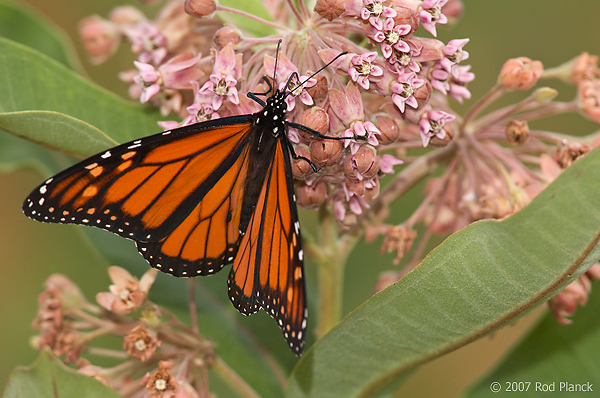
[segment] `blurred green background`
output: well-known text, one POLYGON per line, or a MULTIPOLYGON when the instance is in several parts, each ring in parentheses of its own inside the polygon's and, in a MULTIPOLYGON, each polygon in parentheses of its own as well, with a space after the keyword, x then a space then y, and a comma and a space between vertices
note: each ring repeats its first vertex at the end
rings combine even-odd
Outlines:
MULTIPOLYGON (((78 284, 91 300, 95 293, 105 289, 108 283, 105 261, 99 257, 89 259, 86 244, 79 227, 41 224, 28 220, 20 211, 22 200, 44 178, 30 169, 0 174, 0 253, 2 272, 0 279, 0 317, 4 320, 0 329, 0 349, 3 359, 0 363, 0 379, 3 385, 10 371, 18 364, 29 365, 38 353, 30 348, 31 324, 37 309, 37 296, 42 290, 42 282, 53 272, 65 273, 78 284)), ((584 51, 600 55, 600 28, 597 19, 600 14, 600 2, 593 0, 570 2, 505 0, 501 2, 466 0, 464 16, 458 25, 450 29, 438 27, 438 38, 445 42, 454 38, 471 38, 466 48, 476 79, 469 87, 475 99, 481 97, 495 82, 499 69, 507 58, 525 56, 542 61, 546 67, 552 67, 567 61, 584 51)), ((443 396, 456 397, 464 387, 485 373, 535 320, 544 309, 538 309, 512 326, 419 368, 401 390, 402 395, 417 397, 443 396)), ((77 38, 76 27, 81 18, 93 14, 105 16, 117 5, 126 4, 141 5, 134 1, 121 2, 113 0, 94 1, 90 0, 21 0, 62 28, 73 40, 88 76, 103 86, 125 96, 127 87, 117 78, 117 72, 129 68, 131 60, 128 49, 123 46, 117 55, 100 66, 90 66, 77 38)), ((379 256, 379 240, 372 243, 361 243, 354 254, 347 270, 344 311, 348 312, 371 296, 378 271, 392 269, 391 256, 379 256)), ((576 115, 567 115, 537 123, 535 127, 575 134, 586 134, 597 129, 596 125, 576 115)), ((418 195, 413 195, 392 214, 392 221, 401 222, 415 205, 418 195)), ((552 86, 561 90, 561 98, 568 100, 575 94, 574 88, 558 82, 552 86)), ((454 108, 462 114, 472 104, 472 100, 454 108)), ((309 223, 314 215, 304 211, 301 215, 304 223, 309 223)), ((143 131, 140 136, 152 133, 143 131)))

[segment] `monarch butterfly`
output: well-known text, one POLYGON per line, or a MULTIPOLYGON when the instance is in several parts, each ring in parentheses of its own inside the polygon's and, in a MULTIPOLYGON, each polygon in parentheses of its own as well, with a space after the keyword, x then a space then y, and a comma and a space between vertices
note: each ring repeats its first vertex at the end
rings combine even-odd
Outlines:
POLYGON ((275 89, 265 76, 269 89, 266 93, 247 93, 249 97, 264 107, 257 113, 216 119, 182 127, 119 145, 80 162, 45 181, 30 194, 23 204, 23 211, 28 217, 42 222, 69 223, 94 226, 135 241, 139 251, 152 267, 179 277, 215 274, 227 264, 233 264, 228 280, 228 294, 234 306, 246 316, 262 308, 276 320, 293 352, 299 356, 303 351, 307 321, 307 313, 302 248, 290 157, 304 159, 316 170, 309 160, 296 155, 287 136, 288 127, 304 130, 320 138, 342 139, 338 137, 327 137, 309 128, 286 120, 286 98, 293 77, 299 77, 293 73, 282 90, 275 89), (265 102, 256 96, 270 94, 265 102))

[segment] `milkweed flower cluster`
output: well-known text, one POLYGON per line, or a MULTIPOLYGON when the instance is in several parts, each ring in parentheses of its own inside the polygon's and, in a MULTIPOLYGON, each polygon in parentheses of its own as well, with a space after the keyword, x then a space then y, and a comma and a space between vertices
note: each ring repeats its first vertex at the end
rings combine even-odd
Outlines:
MULTIPOLYGON (((396 263, 404 259, 407 269, 396 273, 396 280, 421 261, 431 235, 452 233, 474 221, 487 218, 502 219, 523 207, 575 160, 598 145, 599 134, 580 137, 529 128, 529 122, 553 115, 575 111, 600 124, 600 76, 597 57, 585 53, 559 67, 548 69, 540 62, 523 57, 508 60, 499 72, 498 83, 463 116, 455 114, 450 105, 472 100, 468 86, 475 78, 468 65, 467 38, 458 38, 445 43, 436 39, 439 28, 459 19, 463 7, 459 0, 317 0, 312 11, 301 1, 268 0, 264 18, 219 5, 215 0, 167 1, 153 20, 134 7, 118 7, 106 18, 95 16, 81 21, 80 32, 93 63, 105 61, 123 41, 128 43, 137 58, 132 69, 121 73, 133 98, 159 108, 164 115, 174 115, 177 120, 160 123, 164 130, 221 117, 257 112, 261 107, 244 95, 249 92, 266 93, 270 85, 291 92, 286 99, 289 120, 330 136, 363 138, 359 140, 322 140, 304 131, 289 131, 296 154, 309 160, 319 169, 317 173, 301 158, 293 162, 297 201, 302 207, 326 209, 336 218, 343 233, 365 232, 368 239, 384 234, 382 250, 397 252, 396 263), (384 224, 389 205, 420 181, 425 181, 424 198, 411 215, 399 225, 384 224), (542 79, 558 77, 577 87, 577 96, 570 102, 556 102, 556 89, 536 88, 542 79), (490 111, 488 106, 505 94, 518 91, 529 95, 516 104, 490 111), (252 27, 223 23, 231 13, 247 17, 252 27), (413 248, 418 223, 426 227, 417 247, 413 248), (282 43, 275 72, 275 47, 280 39, 282 43), (331 66, 314 77, 313 73, 335 59, 331 66), (386 175, 391 176, 385 190, 379 181, 386 175)), ((586 288, 553 301, 552 310, 563 323, 576 306, 590 289, 586 288)), ((395 276, 387 272, 378 288, 393 282, 395 276)))
POLYGON ((40 332, 32 341, 39 350, 47 346, 67 363, 75 363, 79 373, 93 377, 128 396, 137 397, 194 398, 207 391, 206 381, 198 378, 198 373, 204 374, 216 358, 212 343, 183 324, 165 309, 148 300, 147 293, 154 281, 157 271, 152 268, 139 280, 122 268, 110 267, 109 274, 113 283, 110 287, 110 292, 99 293, 96 298, 97 305, 88 301, 74 283, 61 274, 51 275, 45 283, 46 289, 39 295, 39 309, 32 326, 40 332), (93 365, 87 358, 90 354, 124 361, 118 365, 106 368, 93 365), (104 348, 100 341, 108 336, 121 340, 123 351, 104 348))
POLYGON ((210 1, 190 0, 185 2, 169 1, 153 21, 133 7, 118 7, 106 19, 96 16, 85 19, 80 26, 81 35, 94 62, 103 62, 124 39, 137 57, 134 69, 122 73, 121 78, 130 84, 130 96, 160 108, 163 114, 176 114, 181 121, 160 123, 166 129, 220 117, 257 112, 261 107, 243 95, 248 92, 266 92, 263 76, 275 79, 276 88, 290 90, 287 99, 288 118, 329 136, 360 137, 365 140, 326 141, 303 132, 291 131, 289 136, 297 154, 308 159, 320 169, 317 174, 300 158, 294 166, 298 203, 303 207, 317 208, 325 204, 330 206, 341 225, 352 226, 380 191, 380 177, 393 173, 403 151, 400 124, 405 122, 419 126, 419 135, 425 147, 434 136, 444 140, 447 125, 456 120, 446 103, 447 97, 461 101, 471 96, 466 86, 475 77, 462 62, 469 57, 463 49, 469 40, 453 40, 446 44, 431 37, 436 35, 436 25, 448 23, 442 9, 448 0, 383 2, 378 0, 318 1, 312 13, 301 4, 297 7, 273 5, 272 22, 250 16, 272 34, 259 38, 246 36, 242 29, 224 24, 215 16, 215 12, 237 12, 210 1), (328 69, 313 77, 310 75, 344 51, 349 51, 328 69), (283 42, 275 71, 274 48, 279 39, 283 42), (441 100, 431 101, 434 89, 441 100))

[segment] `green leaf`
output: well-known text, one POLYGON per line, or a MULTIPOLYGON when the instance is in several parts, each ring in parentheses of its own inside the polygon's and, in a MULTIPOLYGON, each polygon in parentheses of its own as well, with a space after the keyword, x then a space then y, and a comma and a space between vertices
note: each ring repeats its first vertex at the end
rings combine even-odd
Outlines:
POLYGON ((50 350, 46 348, 31 367, 19 367, 10 375, 4 394, 4 398, 21 398, 25 397, 48 398, 79 398, 83 396, 87 398, 117 398, 121 397, 116 392, 92 377, 80 374, 65 365, 53 355, 50 350))
POLYGON ((428 255, 421 265, 396 284, 374 296, 351 314, 306 353, 294 371, 287 391, 289 397, 358 397, 371 396, 409 370, 475 340, 508 323, 529 309, 540 304, 586 270, 600 258, 598 243, 600 236, 600 150, 595 150, 569 168, 528 206, 506 220, 478 222, 453 235, 428 255))
MULTIPOLYGON (((524 389, 528 386, 515 384, 517 391, 511 392, 511 396, 520 397, 529 397, 554 395, 559 396, 574 396, 568 389, 568 385, 560 383, 582 384, 591 383, 596 395, 600 387, 600 367, 597 362, 600 355, 600 318, 598 314, 600 310, 600 293, 592 291, 589 302, 577 312, 571 325, 563 325, 557 322, 551 314, 547 314, 540 324, 536 327, 522 343, 518 345, 496 370, 473 388, 465 397, 492 397, 491 386, 495 381, 503 392, 514 385, 506 383, 517 382, 530 382, 527 391, 518 391, 520 387, 524 389)), ((581 396, 593 396, 593 392, 580 392, 581 396)))
POLYGON ((4 130, 37 143, 81 157, 89 156, 117 143, 123 142, 161 131, 155 122, 164 119, 159 112, 133 102, 126 101, 86 80, 57 62, 31 49, 5 39, 0 39, 0 85, 4 93, 0 98, 0 129, 4 130))
POLYGON ((0 131, 0 171, 5 172, 10 172, 20 168, 27 167, 35 168, 44 174, 48 175, 62 168, 57 163, 55 154, 47 149, 33 143, 25 141, 15 136, 0 131))
POLYGON ((34 142, 53 147, 74 155, 90 156, 108 147, 116 146, 117 142, 93 126, 70 116, 50 111, 23 111, 21 112, 7 112, 0 115, 0 126, 5 130, 34 142))
POLYGON ((10 2, 0 1, 0 36, 14 41, 30 47, 52 58, 63 65, 80 70, 81 68, 75 54, 75 52, 67 35, 55 25, 43 16, 31 10, 22 3, 17 4, 10 2))

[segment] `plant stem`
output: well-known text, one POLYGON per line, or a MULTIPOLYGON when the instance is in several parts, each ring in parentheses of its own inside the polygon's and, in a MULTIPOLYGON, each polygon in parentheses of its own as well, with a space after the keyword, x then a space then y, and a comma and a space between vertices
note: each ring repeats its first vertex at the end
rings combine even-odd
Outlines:
POLYGON ((417 159, 412 163, 390 183, 359 221, 358 225, 352 230, 340 237, 337 231, 337 225, 330 211, 323 207, 320 212, 320 225, 318 241, 321 245, 321 255, 316 257, 319 275, 319 312, 316 334, 319 339, 335 326, 340 321, 342 312, 344 272, 349 254, 362 236, 367 225, 375 225, 383 221, 387 213, 390 204, 423 178, 428 175, 441 164, 449 161, 457 151, 457 145, 451 144, 446 147, 434 151, 417 159))
POLYGON ((188 293, 189 297, 188 299, 189 303, 190 317, 190 321, 192 329, 195 334, 199 334, 199 329, 197 312, 196 297, 196 283, 194 278, 190 278, 188 282, 188 293))
POLYGON ((319 307, 318 322, 316 330, 317 337, 320 338, 336 325, 341 320, 342 306, 344 273, 346 262, 349 252, 341 243, 337 230, 337 225, 330 212, 324 208, 320 211, 320 221, 319 240, 321 243, 321 255, 316 259, 318 263, 319 283, 319 307))
POLYGON ((234 390, 238 392, 240 397, 249 398, 260 398, 260 395, 243 379, 224 362, 220 358, 216 357, 212 366, 216 373, 234 390))

